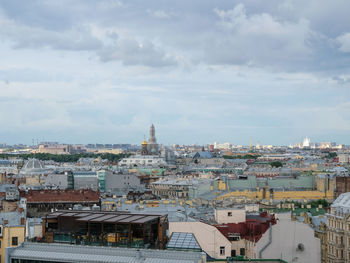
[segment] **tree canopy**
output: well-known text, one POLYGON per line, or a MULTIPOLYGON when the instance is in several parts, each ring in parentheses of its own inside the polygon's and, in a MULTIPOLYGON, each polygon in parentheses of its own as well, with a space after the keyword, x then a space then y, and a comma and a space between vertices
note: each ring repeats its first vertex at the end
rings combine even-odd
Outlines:
POLYGON ((16 157, 25 159, 26 160, 30 158, 35 158, 41 160, 51 160, 57 162, 76 162, 81 158, 96 158, 101 157, 102 159, 106 159, 110 162, 115 163, 119 161, 120 159, 131 156, 128 154, 120 153, 122 154, 102 153, 91 153, 69 154, 59 154, 39 153, 33 153, 29 154, 20 154, 16 155, 6 154, 0 154, 0 158, 4 159, 8 159, 12 157, 16 157))

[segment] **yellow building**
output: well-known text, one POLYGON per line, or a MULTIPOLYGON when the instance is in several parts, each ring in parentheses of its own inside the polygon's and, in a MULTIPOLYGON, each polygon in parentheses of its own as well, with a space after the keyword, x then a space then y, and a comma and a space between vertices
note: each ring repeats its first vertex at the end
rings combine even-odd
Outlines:
POLYGON ((17 246, 23 242, 25 238, 25 213, 15 212, 0 213, 0 262, 5 262, 5 249, 8 247, 13 247, 17 246))
POLYGON ((265 200, 269 199, 282 200, 300 200, 304 199, 307 200, 330 199, 334 199, 334 191, 321 192, 316 190, 304 191, 273 191, 272 195, 268 190, 264 189, 257 189, 257 191, 253 191, 247 190, 240 191, 238 190, 229 192, 223 195, 216 197, 216 200, 222 200, 233 197, 235 198, 240 197, 244 197, 251 200, 265 200))

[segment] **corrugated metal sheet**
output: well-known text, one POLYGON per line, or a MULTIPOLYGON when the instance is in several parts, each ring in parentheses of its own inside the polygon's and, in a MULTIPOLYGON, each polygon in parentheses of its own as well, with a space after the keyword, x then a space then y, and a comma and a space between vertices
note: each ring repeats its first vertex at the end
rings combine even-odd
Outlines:
POLYGON ((139 263, 143 262, 152 263, 195 263, 199 261, 203 258, 204 254, 203 252, 183 252, 162 250, 148 249, 116 248, 106 247, 102 247, 54 244, 32 243, 27 242, 20 246, 11 250, 10 255, 11 259, 18 259, 37 260, 55 262, 85 262, 108 263, 114 262, 117 263, 139 263))

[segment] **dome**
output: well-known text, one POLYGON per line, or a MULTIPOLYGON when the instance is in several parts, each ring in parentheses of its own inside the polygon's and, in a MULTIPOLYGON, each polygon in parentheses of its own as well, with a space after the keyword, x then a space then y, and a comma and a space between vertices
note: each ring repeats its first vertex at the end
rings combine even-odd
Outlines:
POLYGON ((45 169, 42 163, 37 159, 33 158, 34 159, 28 159, 21 170, 21 173, 24 174, 36 174, 34 173, 40 174, 45 172, 45 169))
POLYGON ((24 164, 23 169, 42 169, 44 168, 41 162, 37 159, 33 158, 34 159, 28 159, 26 163, 24 164))
POLYGON ((144 141, 143 139, 142 145, 147 145, 147 142, 144 135, 144 141))

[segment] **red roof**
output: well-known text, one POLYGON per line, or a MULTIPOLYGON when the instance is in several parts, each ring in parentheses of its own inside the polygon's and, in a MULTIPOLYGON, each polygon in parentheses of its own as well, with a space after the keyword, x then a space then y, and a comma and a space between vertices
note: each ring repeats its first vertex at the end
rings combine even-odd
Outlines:
POLYGON ((276 224, 276 220, 274 215, 270 215, 265 212, 259 214, 261 215, 252 218, 248 218, 245 222, 239 223, 230 223, 226 224, 216 225, 215 226, 225 237, 229 239, 229 236, 233 234, 239 234, 242 239, 250 240, 251 241, 258 242, 264 233, 269 229, 270 225, 276 224))
POLYGON ((27 192, 21 191, 19 196, 27 198, 27 203, 78 203, 95 202, 93 203, 99 202, 100 198, 100 192, 91 190, 31 190, 27 192))

